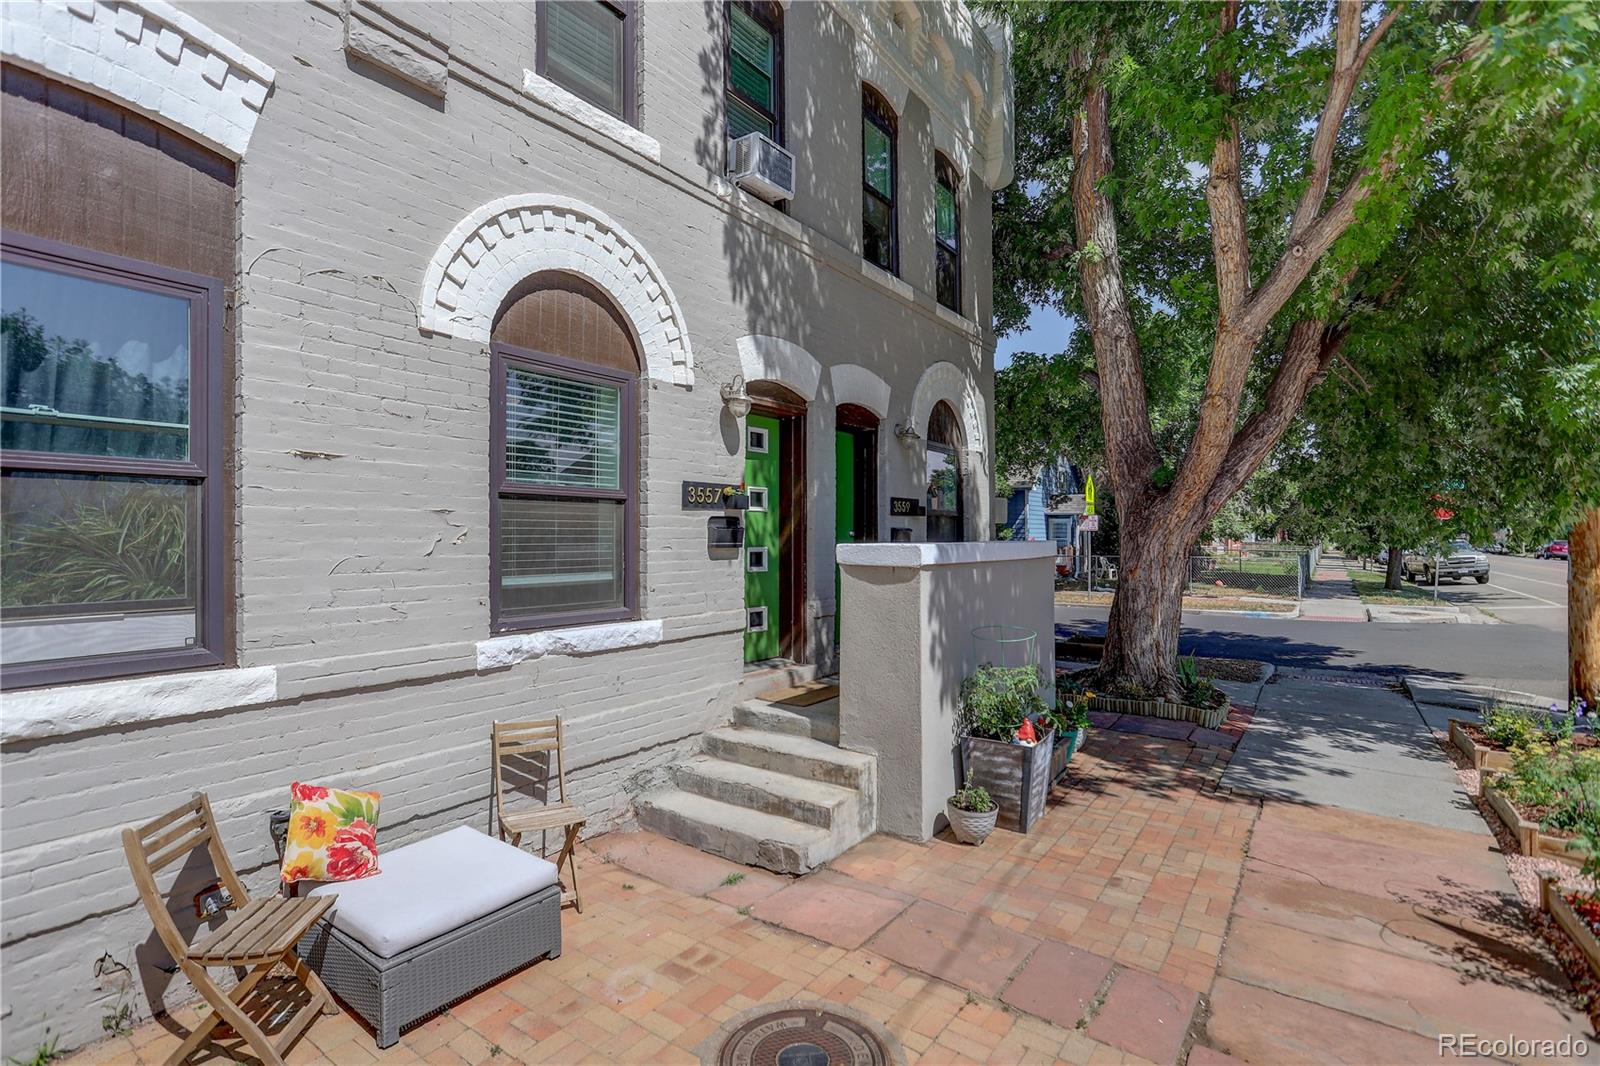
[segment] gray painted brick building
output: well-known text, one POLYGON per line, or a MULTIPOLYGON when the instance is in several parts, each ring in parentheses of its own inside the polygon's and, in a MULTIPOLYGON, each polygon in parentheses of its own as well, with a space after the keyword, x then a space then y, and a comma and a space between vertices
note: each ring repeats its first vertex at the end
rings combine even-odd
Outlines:
POLYGON ((838 669, 834 547, 841 539, 988 539, 992 500, 991 192, 1010 181, 1011 109, 1008 38, 955 3, 230 3, 77 0, 6 5, 3 18, 6 319, 4 685, 1 855, 4 1053, 29 1055, 49 1025, 67 1047, 89 1041, 120 1006, 184 999, 137 902, 117 833, 206 790, 236 865, 265 891, 277 875, 265 821, 292 779, 381 791, 383 842, 396 844, 462 821, 487 829, 490 722, 560 713, 566 723, 570 778, 594 834, 629 822, 637 792, 728 717, 748 663, 774 657, 838 669), (59 547, 89 514, 151 538, 172 519, 162 567, 123 550, 115 587, 63 575, 59 547), (729 134, 755 130, 793 154, 793 195, 771 204, 729 177, 729 134), (687 506, 683 482, 756 491, 751 510, 687 506), (748 532, 745 545, 711 547, 712 524, 748 532))

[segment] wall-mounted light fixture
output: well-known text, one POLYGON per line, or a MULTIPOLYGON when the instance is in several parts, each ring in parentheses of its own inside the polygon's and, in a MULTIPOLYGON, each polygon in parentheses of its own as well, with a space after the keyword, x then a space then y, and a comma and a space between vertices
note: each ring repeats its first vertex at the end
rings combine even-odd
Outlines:
POLYGON ((910 424, 903 423, 896 425, 894 431, 896 438, 906 445, 913 445, 922 440, 921 434, 910 424))
POLYGON ((736 420, 743 418, 750 413, 752 402, 746 390, 743 376, 736 374, 733 380, 721 386, 720 394, 726 409, 736 420))

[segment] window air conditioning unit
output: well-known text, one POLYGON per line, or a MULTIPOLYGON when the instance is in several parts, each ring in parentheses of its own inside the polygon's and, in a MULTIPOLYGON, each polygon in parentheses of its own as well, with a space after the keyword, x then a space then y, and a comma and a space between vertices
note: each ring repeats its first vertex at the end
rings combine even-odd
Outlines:
POLYGON ((792 198, 794 194, 795 163, 793 154, 778 145, 763 134, 749 133, 732 141, 731 163, 729 177, 752 194, 770 203, 792 198))

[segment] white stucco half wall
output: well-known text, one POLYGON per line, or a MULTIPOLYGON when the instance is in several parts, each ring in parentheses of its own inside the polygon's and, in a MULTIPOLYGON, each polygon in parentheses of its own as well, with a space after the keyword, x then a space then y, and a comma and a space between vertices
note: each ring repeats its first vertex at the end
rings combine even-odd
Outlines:
POLYGON ((691 387, 694 380, 693 354, 683 311, 658 265, 636 239, 600 209, 574 199, 557 195, 519 194, 488 202, 464 217, 441 243, 426 269, 417 310, 420 329, 488 344, 496 313, 515 285, 541 271, 560 271, 580 275, 609 293, 630 323, 650 378, 691 387))
POLYGON ((925 434, 928 420, 935 404, 941 400, 949 403, 961 421, 968 451, 981 455, 987 452, 986 435, 985 404, 975 382, 952 363, 941 361, 929 365, 922 374, 913 393, 910 412, 910 424, 920 433, 925 434))
POLYGON ((822 370, 820 363, 803 347, 781 338, 765 335, 747 335, 739 338, 736 345, 742 373, 746 381, 773 381, 788 387, 809 403, 816 398, 822 370))
POLYGON ((849 403, 866 408, 881 419, 889 417, 891 389, 887 382, 873 371, 856 364, 836 364, 829 369, 834 405, 849 403))
POLYGON ((119 102, 236 160, 243 156, 275 78, 274 69, 216 33, 195 18, 159 0, 18 0, 6 3, 0 19, 0 53, 7 60, 119 102))

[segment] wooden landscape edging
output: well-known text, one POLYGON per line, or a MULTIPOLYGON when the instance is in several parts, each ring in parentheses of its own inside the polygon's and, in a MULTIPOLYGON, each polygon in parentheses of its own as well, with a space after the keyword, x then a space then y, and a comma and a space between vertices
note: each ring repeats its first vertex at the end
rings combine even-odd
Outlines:
POLYGON ((1574 910, 1552 875, 1545 874, 1540 877, 1540 900, 1542 909, 1551 914, 1555 921, 1575 942, 1586 957, 1591 972, 1600 977, 1600 943, 1586 921, 1574 910))
POLYGON ((1224 722, 1229 710, 1228 701, 1215 708, 1203 708, 1161 700, 1143 700, 1096 696, 1089 700, 1090 709, 1107 713, 1139 715, 1188 722, 1210 729, 1218 729, 1224 722))
POLYGON ((1551 858, 1576 866, 1582 866, 1584 851, 1567 849, 1565 840, 1542 831, 1539 825, 1522 817, 1506 796, 1485 784, 1481 792, 1490 807, 1511 832, 1522 854, 1536 858, 1551 858))
POLYGON ((1478 745, 1466 731, 1460 727, 1463 723, 1452 718, 1449 722, 1449 736, 1453 744, 1465 755, 1474 770, 1483 771, 1494 771, 1510 769, 1512 765, 1512 757, 1510 753, 1499 749, 1478 745))

